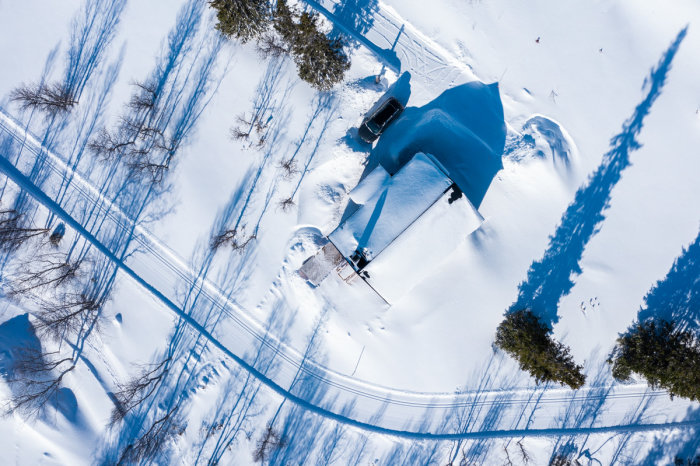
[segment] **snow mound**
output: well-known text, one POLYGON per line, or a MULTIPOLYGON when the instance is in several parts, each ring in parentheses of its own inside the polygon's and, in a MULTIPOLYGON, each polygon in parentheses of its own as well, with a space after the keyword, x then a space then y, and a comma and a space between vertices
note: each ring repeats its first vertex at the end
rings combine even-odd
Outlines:
POLYGON ((509 135, 505 150, 505 157, 517 163, 534 158, 548 160, 559 174, 564 177, 570 177, 575 173, 578 160, 578 150, 573 140, 567 131, 557 122, 547 117, 540 115, 532 115, 523 125, 520 133, 509 135))
POLYGON ((41 345, 27 314, 26 313, 12 318, 0 324, 0 375, 10 377, 14 375, 15 365, 15 360, 22 351, 41 351, 41 345))

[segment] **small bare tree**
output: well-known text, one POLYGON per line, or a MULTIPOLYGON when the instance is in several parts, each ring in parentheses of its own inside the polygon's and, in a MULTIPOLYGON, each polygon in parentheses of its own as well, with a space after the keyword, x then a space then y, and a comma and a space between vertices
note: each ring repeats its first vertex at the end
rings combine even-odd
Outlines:
POLYGON ((58 83, 48 85, 40 84, 23 85, 13 90, 10 95, 10 100, 18 103, 22 110, 39 110, 51 116, 69 112, 78 102, 68 89, 63 85, 58 83))
POLYGON ((245 225, 239 228, 227 230, 213 237, 210 243, 211 249, 216 250, 223 245, 227 243, 235 250, 239 251, 245 249, 250 242, 256 239, 256 235, 254 233, 243 240, 240 239, 241 236, 245 237, 245 225))
POLYGON ((241 140, 248 139, 253 129, 254 123, 254 119, 250 120, 246 118, 245 113, 236 116, 237 125, 230 129, 232 139, 241 140))
POLYGON ((88 143, 88 149, 92 151, 95 154, 102 157, 106 160, 113 160, 117 155, 126 150, 136 143, 132 140, 128 140, 120 137, 112 133, 105 128, 103 128, 98 132, 97 136, 88 143))
POLYGON ((528 464, 530 460, 529 454, 526 451, 522 443, 522 439, 517 442, 517 444, 520 449, 522 460, 523 460, 523 464, 528 464))
POLYGON ((123 384, 118 384, 118 389, 114 394, 116 399, 116 403, 111 415, 110 424, 115 425, 126 417, 129 413, 139 406, 153 394, 169 371, 169 365, 171 358, 169 357, 156 364, 144 367, 140 374, 123 384))
POLYGON ((180 435, 184 433, 186 425, 179 414, 180 405, 176 404, 171 408, 163 413, 162 416, 155 418, 142 435, 141 435, 133 442, 127 445, 122 452, 116 465, 137 464, 153 459, 176 435, 180 435))
POLYGON ((261 114, 254 114, 251 118, 247 118, 244 112, 236 117, 237 123, 230 131, 231 137, 235 140, 248 140, 254 131, 257 136, 257 140, 255 143, 256 148, 261 148, 265 145, 267 138, 267 130, 272 119, 271 115, 265 120, 261 114))
POLYGON ((284 171, 283 176, 287 179, 291 178, 295 174, 300 173, 299 168, 298 170, 296 161, 292 158, 280 162, 279 167, 284 171))
POLYGON ((0 210, 0 250, 7 252, 16 250, 20 247, 27 241, 31 239, 48 233, 50 229, 44 228, 37 228, 30 224, 26 224, 23 220, 24 215, 13 209, 0 210))
POLYGON ((131 84, 137 88, 137 92, 133 94, 128 105, 130 108, 136 111, 143 111, 141 110, 150 111, 155 107, 157 96, 157 91, 156 87, 153 83, 136 81, 131 84))
POLYGON ((72 358, 60 356, 59 352, 42 352, 39 348, 27 347, 17 352, 8 381, 13 394, 3 410, 4 414, 8 414, 12 412, 19 412, 28 417, 38 414, 47 403, 54 400, 61 386, 62 378, 76 367, 72 358))
POLYGON ((264 463, 273 451, 278 450, 284 447, 286 443, 275 429, 270 425, 268 425, 265 430, 262 437, 257 442, 255 451, 253 453, 253 460, 256 462, 264 463))
POLYGON ((296 204, 292 197, 288 197, 280 201, 279 204, 280 209, 285 213, 290 211, 296 204))
POLYGON ((46 253, 33 258, 25 263, 21 264, 15 272, 10 277, 9 284, 10 295, 17 296, 40 292, 43 289, 49 287, 56 287, 67 284, 76 278, 78 270, 81 266, 82 260, 71 261, 66 259, 62 253, 46 253))
POLYGON ((35 297, 39 304, 41 309, 37 314, 38 321, 35 326, 38 332, 43 335, 58 341, 68 335, 79 335, 86 323, 99 328, 100 310, 102 306, 102 302, 82 292, 64 292, 57 295, 55 299, 47 300, 39 296, 35 297))

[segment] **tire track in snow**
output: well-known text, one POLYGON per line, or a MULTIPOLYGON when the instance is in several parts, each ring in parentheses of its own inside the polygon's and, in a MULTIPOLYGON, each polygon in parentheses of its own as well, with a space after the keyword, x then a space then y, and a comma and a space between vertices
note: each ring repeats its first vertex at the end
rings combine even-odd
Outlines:
POLYGON ((478 80, 469 66, 460 61, 441 46, 429 38, 405 20, 389 6, 379 1, 377 10, 373 11, 373 21, 368 31, 362 34, 342 22, 331 12, 341 3, 337 0, 302 0, 308 5, 324 16, 342 31, 356 40, 370 51, 382 62, 397 72, 406 71, 411 72, 413 82, 418 82, 428 89, 442 89, 450 87, 458 81, 467 81, 478 80), (399 68, 391 61, 391 56, 394 52, 399 60, 399 68))
MULTIPOLYGON (((0 170, 21 188, 83 236, 118 267, 226 355, 231 358, 279 395, 318 415, 365 430, 408 438, 440 440, 535 435, 562 435, 573 432, 580 433, 581 429, 568 428, 556 429, 495 430, 479 432, 428 432, 407 430, 404 423, 408 419, 419 419, 427 415, 438 417, 446 415, 456 409, 467 407, 497 406, 501 408, 533 405, 528 391, 512 390, 513 395, 503 400, 504 391, 452 394, 442 393, 419 393, 395 390, 370 384, 342 375, 322 366, 305 361, 295 350, 270 337, 265 328, 242 309, 223 295, 213 283, 198 278, 185 263, 142 228, 134 225, 129 218, 100 196, 99 192, 86 181, 67 167, 60 158, 41 147, 34 137, 27 133, 10 118, 0 112, 0 129, 17 139, 25 139, 35 154, 44 153, 53 176, 62 178, 68 175, 73 176, 72 190, 89 203, 99 203, 117 228, 135 229, 139 254, 132 254, 124 262, 99 239, 99 231, 91 232, 33 182, 1 153, 0 158, 0 170), (178 305, 175 291, 182 282, 201 287, 210 302, 215 304, 229 317, 241 336, 248 338, 243 343, 235 338, 233 345, 208 331, 178 305), (299 395, 292 394, 287 374, 303 371, 328 388, 331 396, 340 407, 348 400, 355 402, 362 409, 354 415, 365 415, 371 420, 374 413, 398 408, 399 419, 393 419, 396 425, 389 427, 337 413, 331 408, 311 403, 299 395), (239 356, 251 347, 251 342, 267 344, 283 349, 277 353, 288 368, 274 380, 239 356), (171 283, 162 283, 162 278, 168 274, 171 283)), ((536 404, 538 409, 546 405, 557 406, 561 404, 595 399, 594 387, 571 395, 567 389, 548 389, 536 404)), ((671 428, 700 424, 699 420, 653 424, 599 427, 589 428, 590 433, 671 428)), ((614 394, 596 397, 618 401, 635 400, 650 394, 638 390, 645 385, 620 386, 614 394)), ((665 392, 655 392, 651 396, 666 396, 665 392)))

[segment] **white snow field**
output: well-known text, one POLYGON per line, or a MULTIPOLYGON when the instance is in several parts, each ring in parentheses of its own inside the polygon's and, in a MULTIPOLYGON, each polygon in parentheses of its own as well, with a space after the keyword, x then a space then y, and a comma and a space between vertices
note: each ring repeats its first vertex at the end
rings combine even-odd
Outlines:
POLYGON ((215 18, 206 0, 0 0, 0 212, 14 209, 47 233, 15 249, 0 247, 0 404, 18 397, 17 363, 28 348, 39 348, 70 366, 57 391, 34 410, 10 410, 0 421, 0 464, 339 464, 423 465, 432 464, 546 464, 566 458, 584 464, 668 464, 700 455, 700 404, 649 389, 642 378, 626 384, 615 382, 606 361, 617 337, 640 315, 669 315, 699 333, 700 242, 700 60, 700 4, 692 0, 663 4, 655 1, 301 0, 290 2, 319 13, 327 32, 345 39, 352 64, 341 85, 320 93, 299 79, 291 59, 261 57, 253 44, 222 39, 214 29, 215 18), (492 342, 505 312, 521 305, 535 310, 583 366, 588 382, 579 390, 536 382, 492 342), (382 251, 367 267, 371 279, 350 279, 333 269, 317 287, 300 277, 298 269, 331 239, 346 258, 358 247, 379 202, 388 214, 365 244, 382 251), (96 141, 126 132, 139 120, 138 150, 163 151, 168 166, 148 179, 129 179, 118 156, 96 152, 96 141), (59 82, 79 97, 73 110, 53 117, 21 108, 11 97, 16 87, 59 82), (69 280, 36 287, 43 294, 19 292, 17 282, 43 260, 62 254, 81 266, 69 280), (363 117, 385 95, 394 95, 407 108, 372 147, 356 136, 363 117), (79 326, 50 336, 41 331, 47 303, 87 297, 93 305, 79 326), (411 171, 410 159, 434 168, 388 192, 393 177, 411 171), (57 245, 31 249, 60 225, 67 230, 57 245), (452 181, 464 192, 458 215, 448 201, 452 181), (123 398, 130 379, 146 383, 134 398, 123 398), (384 300, 367 283, 387 292, 384 300))

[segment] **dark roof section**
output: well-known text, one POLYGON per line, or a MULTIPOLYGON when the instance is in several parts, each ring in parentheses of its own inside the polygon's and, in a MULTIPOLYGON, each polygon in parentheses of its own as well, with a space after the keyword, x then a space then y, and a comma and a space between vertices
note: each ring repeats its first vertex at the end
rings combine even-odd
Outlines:
POLYGON ((450 177, 465 194, 474 206, 478 208, 494 176, 503 167, 502 160, 506 131, 501 100, 497 83, 488 85, 478 82, 471 82, 447 90, 434 100, 422 107, 408 107, 397 121, 385 131, 370 157, 392 173, 396 172, 417 152, 431 153, 446 168, 450 177))

